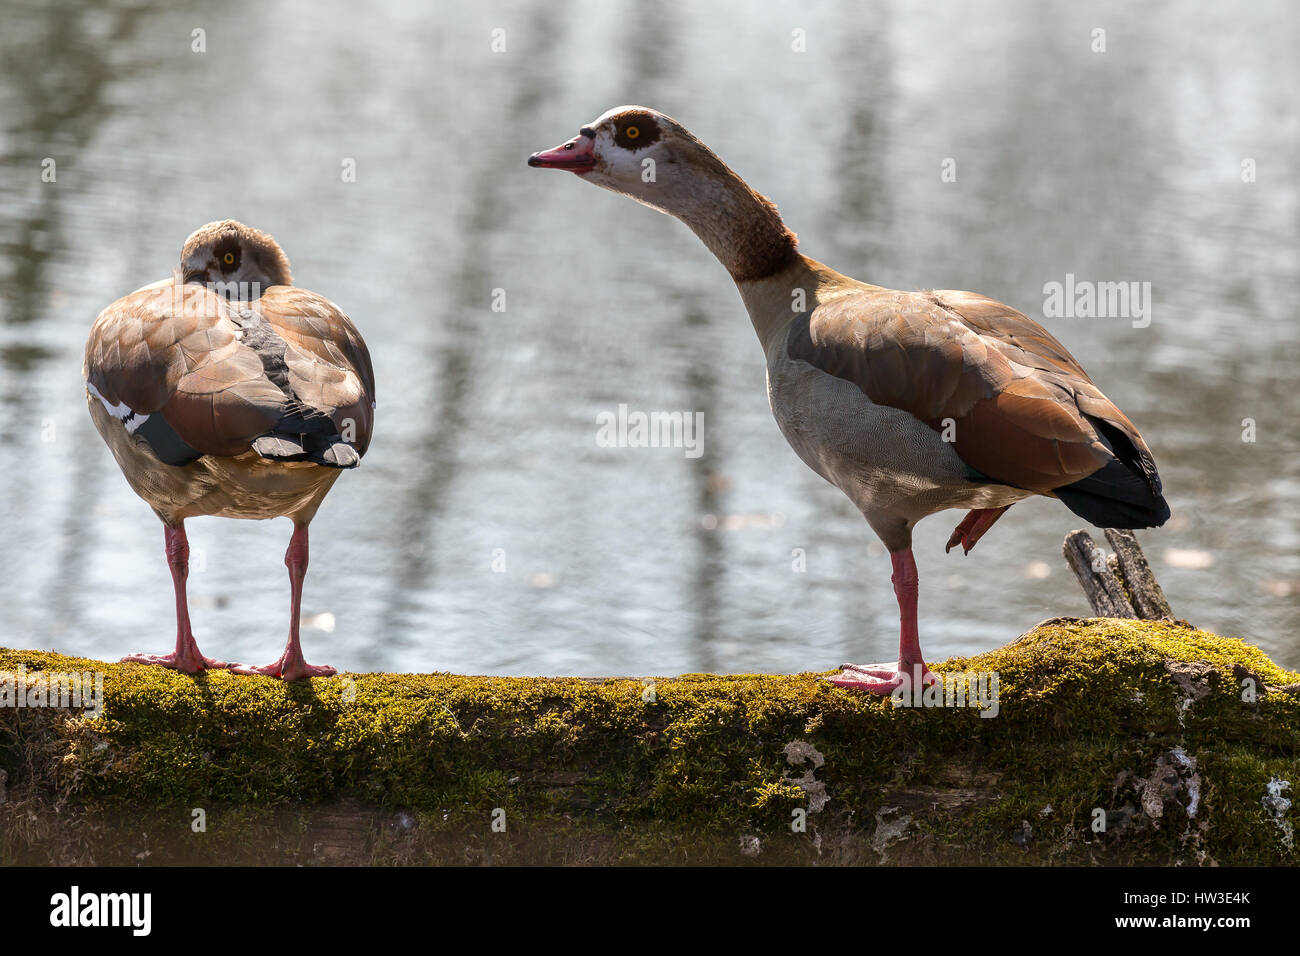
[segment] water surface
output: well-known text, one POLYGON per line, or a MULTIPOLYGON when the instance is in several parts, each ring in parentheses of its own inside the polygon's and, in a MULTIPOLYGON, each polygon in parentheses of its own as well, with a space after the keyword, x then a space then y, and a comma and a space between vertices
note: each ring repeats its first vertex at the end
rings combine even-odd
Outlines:
MULTIPOLYGON (((792 671, 894 656, 897 624, 887 557, 853 507, 790 452, 767 410, 762 353, 728 276, 683 225, 566 175, 527 169, 523 160, 618 103, 644 103, 674 115, 780 206, 807 253, 859 278, 891 287, 975 289, 1043 319, 1044 284, 1066 278, 1152 283, 1152 323, 1137 329, 1128 318, 1044 320, 1148 438, 1176 517, 1141 537, 1178 616, 1258 644, 1280 662, 1300 667, 1300 469, 1297 465, 1297 77, 1295 5, 939 4, 521 3, 428 6, 398 3, 76 4, 0 3, 0 517, 0 642, 107 658, 171 646, 172 600, 159 523, 123 480, 84 410, 80 355, 91 320, 110 301, 168 272, 187 233, 210 219, 235 217, 275 234, 292 260, 296 281, 339 302, 363 330, 375 359, 379 404, 375 440, 361 468, 340 480, 315 521, 305 599, 307 657, 343 668, 558 674, 792 671), (597 415, 629 409, 704 413, 704 453, 597 446, 597 415), (41 183, 43 158, 56 160, 57 183, 41 183), (1091 50, 1096 27, 1106 29, 1106 52, 1091 50)), ((1019 503, 968 557, 942 552, 958 512, 931 517, 917 529, 923 646, 934 660, 1001 645, 1044 617, 1087 610, 1059 555, 1062 536, 1082 523, 1058 502, 1019 503)), ((190 521, 194 629, 207 654, 262 663, 278 656, 286 628, 288 523, 207 519, 190 521)))

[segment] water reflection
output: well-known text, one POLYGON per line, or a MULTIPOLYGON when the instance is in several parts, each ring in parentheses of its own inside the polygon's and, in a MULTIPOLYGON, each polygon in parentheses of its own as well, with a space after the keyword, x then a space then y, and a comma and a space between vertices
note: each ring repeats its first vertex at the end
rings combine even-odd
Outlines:
MULTIPOLYGON (((112 109, 105 101, 109 85, 127 73, 111 60, 110 52, 129 41, 147 8, 107 9, 92 14, 67 4, 30 4, 6 11, 7 36, 3 43, 6 88, 3 101, 5 137, 0 162, 5 170, 6 226, 0 270, 0 321, 8 325, 27 325, 44 316, 53 290, 49 273, 66 251, 64 204, 77 194, 78 159, 112 109), (56 188, 62 171, 62 188, 56 188)), ((31 373, 42 362, 55 356, 37 337, 13 335, 0 350, 0 362, 16 373, 31 373)), ((21 401, 22 393, 5 391, 5 401, 21 401)))
MULTIPOLYGON (((563 176, 526 170, 522 159, 615 104, 640 101, 675 114, 779 205, 809 254, 882 285, 977 289, 1040 316, 1043 284, 1065 277, 1151 281, 1156 297, 1152 327, 1069 318, 1048 323, 1153 443, 1176 519, 1144 539, 1176 611, 1201 625, 1249 637, 1281 661, 1300 666, 1300 469, 1296 430, 1297 129, 1290 100, 1298 69, 1287 45, 1300 14, 1282 1, 1233 12, 1193 3, 1137 12, 1117 2, 1089 12, 1045 5, 687 5, 501 3, 435 11, 398 4, 230 7, 0 3, 0 190, 0 516, 10 544, 0 550, 0 641, 111 657, 165 640, 171 629, 170 591, 156 520, 126 486, 86 418, 80 383, 81 349, 92 317, 112 299, 164 273, 191 228, 233 215, 277 235, 300 282, 338 301, 362 327, 376 360, 379 404, 375 442, 363 467, 339 482, 316 522, 305 598, 316 656, 340 667, 577 674, 796 669, 890 656, 896 627, 887 561, 859 515, 787 450, 766 408, 761 351, 726 275, 680 224, 563 176), (594 416, 619 406, 704 413, 704 454, 597 447, 594 416), (1096 22, 1107 24, 1109 52, 1089 49, 1096 22), (40 161, 56 159, 58 183, 41 183, 40 161), (340 182, 343 158, 357 161, 357 183, 340 182), (1257 181, 1241 182, 1242 159, 1257 162, 1257 181), (207 53, 191 50, 194 28, 206 29, 207 53), (1242 442, 1243 420, 1256 422, 1257 441, 1242 442)), ((1085 609, 1058 556, 1061 537, 1078 522, 1053 502, 1020 504, 967 559, 941 551, 957 515, 930 518, 917 533, 925 645, 936 658, 998 645, 1042 617, 1085 609)), ((287 526, 202 520, 190 532, 204 565, 190 577, 199 641, 222 656, 260 660, 281 641, 288 597, 281 564, 287 526)))

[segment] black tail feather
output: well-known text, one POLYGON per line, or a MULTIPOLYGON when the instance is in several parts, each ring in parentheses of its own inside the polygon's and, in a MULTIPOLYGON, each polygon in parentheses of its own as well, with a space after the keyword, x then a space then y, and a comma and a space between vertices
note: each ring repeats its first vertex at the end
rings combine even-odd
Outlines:
POLYGON ((1170 516, 1170 509, 1162 494, 1162 484, 1153 460, 1147 452, 1132 441, 1126 433, 1110 423, 1092 416, 1086 416, 1096 429, 1100 441, 1116 456, 1101 469, 1085 478, 1054 490, 1055 494, 1076 514, 1098 527, 1134 529, 1162 526, 1170 516))
MULTIPOLYGON (((1080 483, 1055 489, 1055 493, 1070 510, 1097 527, 1134 529, 1156 527, 1163 525, 1171 515, 1169 506, 1160 494, 1150 494, 1146 503, 1131 502, 1077 488, 1080 483)), ((1095 478, 1102 473, 1098 472, 1084 482, 1095 478)), ((1111 464, 1122 467, 1117 461, 1111 464)), ((1107 465, 1102 472, 1113 466, 1107 465)))

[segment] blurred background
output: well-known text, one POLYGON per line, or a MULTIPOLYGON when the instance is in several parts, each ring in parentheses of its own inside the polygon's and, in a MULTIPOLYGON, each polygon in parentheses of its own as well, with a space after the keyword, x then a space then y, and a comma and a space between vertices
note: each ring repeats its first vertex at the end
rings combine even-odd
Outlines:
MULTIPOLYGON (((160 523, 124 481, 86 412, 80 361, 90 322, 112 300, 168 273, 187 234, 210 219, 236 218, 274 234, 289 255, 297 282, 340 303, 369 340, 379 385, 376 436, 362 467, 340 479, 315 521, 304 603, 306 657, 342 668, 513 674, 671 674, 693 670, 790 672, 895 657, 898 621, 885 553, 847 499, 805 467, 786 445, 767 409, 762 352, 729 277, 680 223, 564 174, 525 168, 528 153, 560 143, 612 105, 642 103, 674 115, 780 207, 806 253, 858 278, 891 287, 978 290, 1043 320, 1144 432, 1160 467, 1175 518, 1140 536, 1178 617, 1256 643, 1281 664, 1300 668, 1300 544, 1297 274, 1300 8, 1293 4, 871 3, 350 3, 5 3, 0 18, 0 643, 106 658, 172 647, 175 620, 160 523), (1044 283, 1077 279, 1152 283, 1152 320, 1043 317, 1044 283), (597 414, 630 409, 704 413, 703 452, 597 446, 597 414), (44 159, 55 159, 57 182, 41 182, 44 159)), ((932 661, 1002 645, 1047 616, 1088 613, 1059 549, 1080 520, 1055 501, 1019 503, 967 557, 942 551, 960 512, 932 516, 917 529, 923 647, 932 661)), ((280 654, 288 622, 287 522, 189 521, 194 630, 205 654, 261 664, 280 654)))

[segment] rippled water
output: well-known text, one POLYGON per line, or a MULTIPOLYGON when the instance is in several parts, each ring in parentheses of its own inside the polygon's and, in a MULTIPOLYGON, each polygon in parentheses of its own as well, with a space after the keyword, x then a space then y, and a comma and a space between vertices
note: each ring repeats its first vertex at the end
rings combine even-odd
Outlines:
MULTIPOLYGON (((1042 319, 1045 282, 1077 279, 1151 282, 1152 320, 1060 318, 1045 322, 1139 425, 1155 452, 1176 518, 1141 537, 1177 614, 1205 627, 1249 638, 1283 663, 1300 667, 1300 531, 1297 375, 1297 7, 1281 1, 1248 6, 1000 3, 830 5, 511 3, 417 9, 407 4, 126 4, 2 3, 0 50, 0 523, 0 643, 106 657, 171 646, 172 600, 159 523, 124 482, 86 415, 79 362, 88 326, 104 304, 168 272, 190 230, 211 219, 234 217, 274 233, 291 257, 297 282, 342 304, 368 338, 379 382, 377 432, 363 467, 342 477, 314 523, 304 638, 309 659, 352 669, 585 674, 807 669, 894 656, 897 623, 887 558, 849 502, 805 468, 783 442, 765 403, 763 357, 728 276, 680 223, 561 174, 527 169, 523 160, 617 103, 645 103, 676 116, 780 206, 808 254, 878 285, 980 290, 1042 319), (596 417, 617 408, 704 413, 704 451, 599 447, 596 417), (43 158, 56 160, 57 183, 41 183, 43 158), (341 182, 344 160, 356 160, 357 182, 341 182), (956 182, 941 181, 943 160, 955 160, 956 182)), ((931 517, 917 532, 923 644, 932 660, 1000 645, 1044 617, 1087 610, 1059 555, 1062 536, 1081 522, 1055 501, 1018 504, 967 558, 942 552, 958 512, 931 517)), ((262 663, 279 654, 286 626, 288 525, 207 519, 190 521, 194 628, 207 654, 262 663)))

